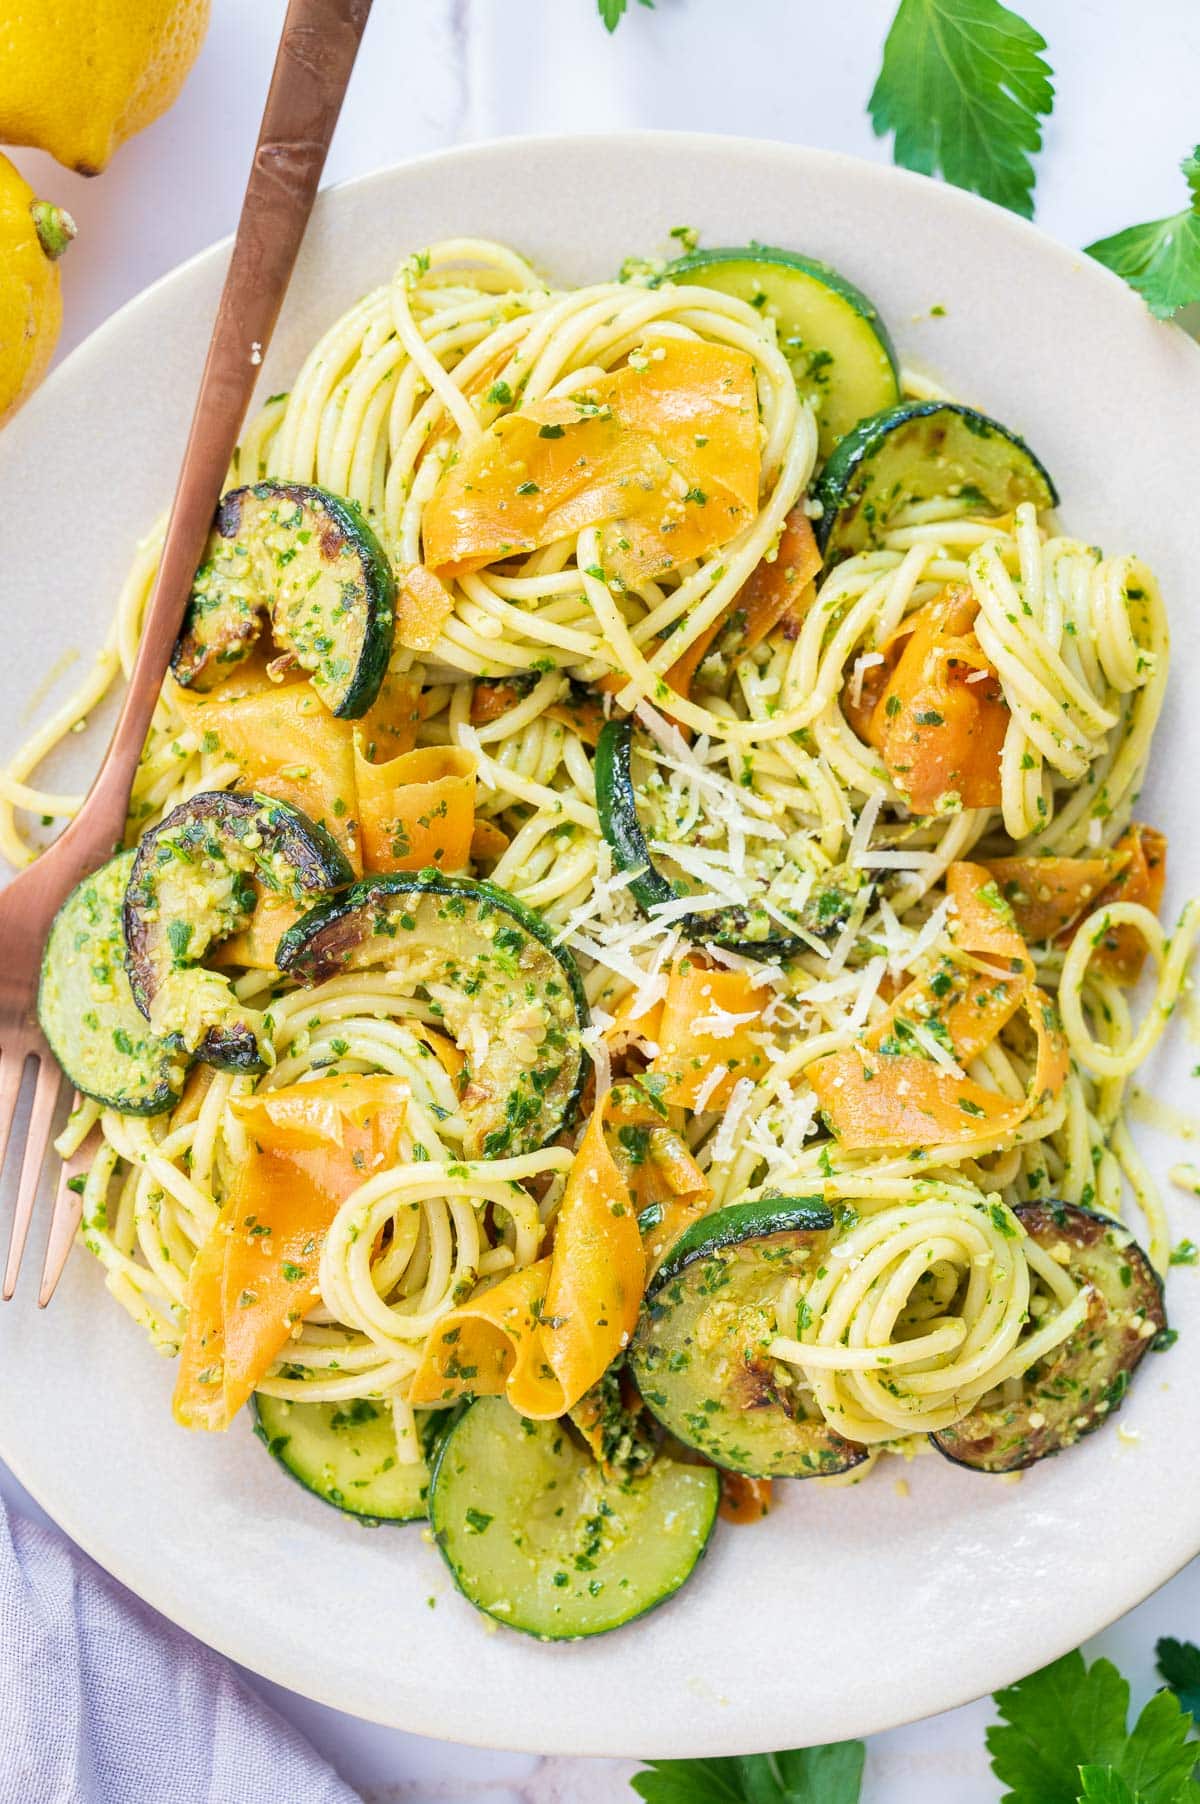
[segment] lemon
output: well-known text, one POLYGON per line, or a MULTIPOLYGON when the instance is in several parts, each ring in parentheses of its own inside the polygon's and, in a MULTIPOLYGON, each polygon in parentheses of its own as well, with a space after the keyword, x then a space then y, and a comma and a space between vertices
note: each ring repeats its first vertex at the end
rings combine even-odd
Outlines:
POLYGON ((76 231, 69 214, 40 200, 7 158, 0 153, 0 426, 40 380, 52 354, 61 323, 62 309, 57 261, 76 231))
POLYGON ((123 141, 159 117, 175 100, 202 44, 208 22, 211 0, 11 0, 0 9, 0 142, 41 148, 85 176, 100 172, 123 141))

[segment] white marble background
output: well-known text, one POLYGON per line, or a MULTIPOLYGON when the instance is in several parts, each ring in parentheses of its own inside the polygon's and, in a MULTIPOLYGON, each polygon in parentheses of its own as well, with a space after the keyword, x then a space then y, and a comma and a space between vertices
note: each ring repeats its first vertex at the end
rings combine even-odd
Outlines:
MULTIPOLYGON (((885 159, 863 112, 894 0, 665 0, 652 13, 635 4, 615 39, 607 39, 589 0, 378 0, 327 173, 333 182, 432 148, 499 134, 644 126, 722 131, 791 140, 885 159)), ((45 193, 73 210, 81 231, 64 267, 66 351, 146 283, 233 228, 285 0, 214 0, 212 33, 181 100, 167 117, 122 150, 102 179, 85 183, 38 154, 17 152, 16 160, 45 193)), ((1200 8, 1191 0, 1024 0, 1021 9, 1049 37, 1061 94, 1041 163, 1039 222, 1073 245, 1182 205, 1178 161, 1200 136, 1200 8)), ((559 1759, 466 1750, 362 1723, 254 1680, 373 1804, 624 1804, 631 1762, 559 1759)), ((983 1753, 986 1700, 871 1741, 864 1804, 992 1804, 999 1794, 983 1753)), ((1200 1640, 1200 1561, 1088 1648, 1114 1657, 1134 1679, 1136 1704, 1151 1690, 1153 1639, 1164 1632, 1200 1640)), ((809 1624, 795 1645, 798 1675, 820 1649, 809 1624)), ((2 1467, 0 1488, 11 1504, 37 1511, 2 1467)))

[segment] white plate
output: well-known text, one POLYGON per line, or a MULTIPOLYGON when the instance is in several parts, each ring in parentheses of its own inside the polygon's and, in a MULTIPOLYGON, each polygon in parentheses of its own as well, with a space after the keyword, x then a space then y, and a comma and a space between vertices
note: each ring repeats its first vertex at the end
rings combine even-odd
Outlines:
MULTIPOLYGON (((791 1746, 872 1731, 965 1701, 1054 1657, 1134 1605, 1200 1549, 1200 1441, 1194 1410, 1200 1370, 1200 1279, 1175 1273, 1169 1303, 1182 1340, 1168 1356, 1149 1358, 1115 1429, 1011 1483, 960 1472, 931 1455, 907 1469, 892 1461, 853 1492, 794 1485, 763 1525, 719 1533, 701 1570, 678 1600, 635 1626, 589 1645, 547 1646, 487 1626, 452 1590, 444 1566, 416 1529, 363 1530, 309 1497, 266 1458, 244 1417, 224 1439, 185 1434, 170 1419, 172 1373, 103 1290, 98 1267, 78 1253, 50 1312, 37 1314, 31 1281, 0 1317, 0 1452, 52 1516, 112 1573, 168 1616, 253 1669, 340 1709, 438 1737, 554 1752, 683 1755, 791 1746)), ((1190 842, 1200 761, 1200 710, 1185 700, 1200 674, 1192 541, 1200 438, 1200 354, 1182 333, 1155 323, 1118 280, 1006 213, 917 177, 818 152, 715 138, 636 134, 605 138, 511 141, 449 153, 358 181, 323 195, 263 379, 263 393, 285 386, 316 334, 413 246, 461 232, 506 237, 566 283, 607 276, 628 252, 661 252, 672 225, 696 225, 709 245, 758 237, 831 260, 878 299, 905 358, 1026 434, 1059 480, 1069 527, 1111 548, 1135 547, 1159 570, 1175 622, 1175 680, 1142 813, 1172 832, 1169 908, 1200 886, 1200 857, 1190 842)), ((219 247, 176 271, 128 306, 73 355, 0 438, 4 554, 0 582, 7 651, 0 671, 3 752, 24 732, 30 694, 65 647, 97 645, 134 542, 168 500, 225 260, 219 247)), ((1191 1049, 1180 1024, 1151 1081, 1186 1107, 1191 1049)), ((1174 1194, 1177 1232, 1195 1231, 1195 1205, 1174 1194)), ((1150 1147, 1161 1175, 1171 1149, 1150 1147)))

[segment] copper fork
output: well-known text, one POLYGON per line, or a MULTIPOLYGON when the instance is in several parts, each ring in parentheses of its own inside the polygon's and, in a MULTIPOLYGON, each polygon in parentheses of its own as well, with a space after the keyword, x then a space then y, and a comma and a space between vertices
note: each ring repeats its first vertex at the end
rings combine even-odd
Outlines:
MULTIPOLYGON (((7 1301, 15 1289, 63 1079, 35 1019, 41 952, 54 915, 75 885, 110 856, 123 835, 131 783, 233 451, 298 253, 371 6, 371 0, 290 0, 222 296, 218 309, 142 638, 114 734, 83 808, 55 843, 0 893, 0 1170, 4 1164, 27 1068, 33 1067, 33 1089, 1 1295, 7 1301)), ((44 1307, 58 1282, 78 1226, 81 1200, 69 1184, 73 1160, 57 1188, 38 1301, 44 1307)))

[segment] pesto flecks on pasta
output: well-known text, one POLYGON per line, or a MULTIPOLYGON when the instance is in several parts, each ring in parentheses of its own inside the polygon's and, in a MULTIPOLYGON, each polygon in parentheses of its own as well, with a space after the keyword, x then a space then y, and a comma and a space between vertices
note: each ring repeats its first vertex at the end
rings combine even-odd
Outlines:
MULTIPOLYGON (((754 1514, 775 1477, 856 1481, 881 1453, 928 1445, 981 1472, 1016 1472, 1102 1425, 1147 1349, 1169 1343, 1161 1285, 1170 1243, 1164 1208, 1125 1123, 1125 1091, 1184 990, 1200 917, 1190 902, 1169 938, 1160 922, 1167 845, 1134 811, 1168 674, 1168 625, 1155 577, 1132 553, 1064 536, 1052 477, 1015 433, 902 371, 873 303, 824 264, 764 247, 629 265, 620 280, 558 291, 512 249, 466 238, 430 247, 343 315, 245 429, 132 791, 126 847, 70 897, 49 939, 39 1008, 44 1031, 79 1096, 57 1147, 82 1195, 82 1234, 115 1297, 177 1366, 174 1413, 185 1427, 221 1431, 249 1403, 271 1452, 313 1492, 353 1515, 400 1521, 427 1516, 466 1596, 509 1625, 564 1639, 615 1628, 682 1585, 710 1535, 723 1482, 729 1514, 754 1514)), ((0 775, 0 849, 17 865, 37 855, 33 819, 67 820, 80 801, 38 787, 38 766, 130 666, 162 536, 157 528, 140 548, 95 672, 0 775)))

